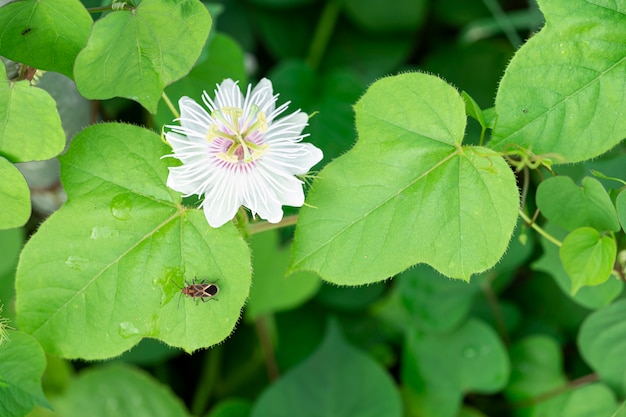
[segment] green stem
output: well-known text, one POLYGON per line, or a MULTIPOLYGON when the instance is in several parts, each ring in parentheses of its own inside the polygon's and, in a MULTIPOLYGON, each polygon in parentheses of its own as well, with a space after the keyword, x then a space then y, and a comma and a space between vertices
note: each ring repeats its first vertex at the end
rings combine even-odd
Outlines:
POLYGON ((562 386, 529 399, 519 401, 512 404, 513 408, 522 408, 529 407, 548 400, 585 385, 592 383, 597 382, 599 379, 597 374, 589 374, 571 381, 562 386))
POLYGON ((317 69, 323 57, 333 32, 341 9, 340 0, 328 0, 318 22, 310 47, 306 61, 309 66, 315 70, 317 69))
POLYGON ((497 0, 483 0, 483 2, 492 14, 494 18, 504 33, 511 45, 516 49, 522 44, 522 40, 517 33, 514 26, 506 14, 502 9, 500 5, 497 0))
POLYGON ((528 217, 520 208, 519 214, 526 223, 526 224, 531 226, 534 230, 551 242, 557 246, 561 248, 562 242, 558 240, 549 234, 528 217))
POLYGON ((282 219, 279 223, 273 224, 275 223, 263 222, 250 224, 248 227, 248 231, 249 235, 252 235, 266 231, 285 227, 295 225, 298 220, 298 214, 295 215, 287 216, 282 219))
POLYGON ((488 277, 481 286, 483 292, 487 300, 493 315, 496 325, 498 331, 502 340, 507 346, 510 345, 510 339, 506 328, 506 324, 504 319, 504 315, 496 294, 493 290, 492 281, 493 280, 488 277))
POLYGON ((267 373, 270 381, 275 381, 279 376, 279 371, 275 356, 267 319, 267 317, 258 317, 255 322, 258 336, 265 361, 267 373))
POLYGON ((172 103, 168 96, 166 95, 165 91, 163 91, 162 96, 163 99, 166 104, 176 119, 180 118, 180 115, 175 107, 172 103))
POLYGON ((215 388, 219 377, 220 369, 220 365, 222 357, 222 345, 217 345, 206 352, 204 366, 194 394, 191 406, 191 413, 197 416, 202 415, 205 410, 215 388))
POLYGON ((486 126, 482 126, 481 124, 481 132, 479 142, 479 146, 483 146, 484 139, 486 131, 486 126))

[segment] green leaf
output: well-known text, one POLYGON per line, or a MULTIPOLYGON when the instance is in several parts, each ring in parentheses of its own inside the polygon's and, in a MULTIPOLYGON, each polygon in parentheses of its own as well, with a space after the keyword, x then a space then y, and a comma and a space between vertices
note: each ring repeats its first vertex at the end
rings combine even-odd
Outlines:
POLYGON ((328 327, 325 339, 316 352, 300 365, 285 374, 261 394, 252 412, 252 417, 289 417, 296 416, 303 417, 324 416, 347 417, 402 416, 402 408, 400 396, 389 374, 368 356, 349 345, 344 339, 337 324, 333 320, 328 327))
POLYGON ((624 318, 626 314, 626 300, 619 300, 614 303, 595 312, 588 316, 581 326, 578 338, 578 345, 582 356, 594 371, 598 372, 601 379, 622 396, 626 391, 626 369, 624 365, 624 358, 626 354, 626 322, 624 318))
POLYGON ((22 251, 16 279, 17 307, 20 328, 38 338, 48 352, 68 358, 102 359, 118 355, 136 344, 144 337, 151 337, 190 351, 218 343, 230 334, 238 319, 250 287, 250 261, 248 247, 231 224, 219 229, 209 228, 202 211, 180 206, 180 195, 166 187, 168 159, 160 159, 170 151, 155 133, 134 126, 118 124, 100 124, 85 129, 73 141, 68 153, 62 157, 62 180, 68 195, 68 202, 44 222, 22 251), (182 295, 180 287, 195 278, 216 281, 220 291, 217 299, 202 303, 182 295))
POLYGON ((13 331, 8 331, 9 340, 0 344, 0 414, 4 417, 22 417, 37 405, 47 408, 51 408, 41 388, 41 378, 46 366, 46 360, 43 350, 34 338, 21 332, 13 331))
POLYGON ((129 367, 116 365, 85 370, 79 377, 75 379, 59 402, 58 407, 60 414, 66 417, 82 417, 86 416, 95 417, 122 416, 147 417, 185 417, 189 415, 183 403, 168 387, 164 386, 146 373, 129 367))
POLYGON ((86 97, 92 99, 106 99, 114 97, 124 97, 137 101, 152 113, 156 112, 158 102, 165 86, 187 74, 197 59, 207 39, 211 24, 211 18, 204 5, 197 0, 144 0, 133 10, 115 11, 98 20, 95 24, 86 46, 77 56, 75 68, 75 77, 78 89, 86 97))
POLYGON ((0 9, 0 27, 4 29, 0 33, 0 55, 39 69, 59 72, 71 78, 75 59, 80 50, 85 46, 90 33, 93 20, 79 0, 25 0, 9 3, 0 9))
POLYGON ((342 6, 346 14, 354 23, 368 32, 387 32, 410 31, 416 31, 423 21, 427 11, 429 2, 424 0, 396 0, 391 8, 387 0, 346 0, 342 6))
POLYGON ((611 274, 617 253, 617 249, 615 239, 609 236, 601 236, 596 229, 588 227, 583 227, 575 230, 569 234, 562 243, 559 254, 565 270, 572 280, 572 294, 575 294, 578 290, 584 286, 591 286, 601 284, 608 280, 611 274))
POLYGON ((578 187, 571 178, 564 176, 556 176, 541 182, 537 190, 536 201, 538 207, 546 218, 569 231, 580 227, 587 226, 600 230, 618 231, 620 227, 615 208, 604 186, 597 180, 591 177, 585 177, 582 181, 582 187, 578 187))
POLYGON ((404 305, 411 314, 412 321, 416 327, 427 332, 442 332, 449 331, 460 324, 467 316, 477 294, 481 291, 479 286, 475 282, 469 283, 442 278, 437 272, 426 266, 421 265, 404 272, 398 277, 401 296, 404 305))
POLYGON ((3 208, 0 211, 0 229, 8 229, 23 226, 29 219, 31 212, 30 194, 28 186, 25 179, 15 166, 5 159, 0 156, 0 178, 2 178, 2 182, 0 182, 0 204, 3 208))
POLYGON ((519 50, 510 63, 501 81, 496 98, 498 119, 490 146, 497 150, 505 150, 512 145, 522 146, 537 154, 555 153, 563 157, 567 163, 590 159, 605 152, 622 140, 626 131, 626 96, 622 92, 626 76, 626 44, 622 41, 626 36, 626 26, 624 22, 625 7, 622 2, 577 0, 540 0, 539 4, 547 22, 541 31, 529 39, 519 50))
POLYGON ((246 317, 252 321, 259 316, 297 307, 313 296, 320 286, 320 280, 316 275, 309 272, 300 272, 286 277, 285 274, 289 263, 290 253, 290 247, 279 248, 278 235, 274 232, 266 232, 252 236, 249 240, 253 255, 253 265, 254 275, 253 284, 250 290, 250 298, 246 306, 246 317))
POLYGON ((616 205, 617 213, 622 230, 626 231, 626 190, 622 190, 618 195, 616 199, 616 205))
POLYGON ((523 339, 512 346, 510 351, 512 367, 510 380, 506 390, 507 396, 515 401, 527 399, 558 388, 568 382, 562 370, 563 360, 560 346, 554 339, 544 335, 535 335, 523 339))
POLYGON ((594 384, 586 385, 579 388, 572 392, 563 408, 559 411, 558 415, 565 417, 581 417, 612 416, 617 407, 617 402, 614 393, 605 384, 595 383, 594 384))
MULTIPOLYGON (((215 86, 227 78, 240 81, 240 86, 245 86, 247 76, 245 72, 244 59, 244 53, 240 46, 228 36, 219 33, 211 36, 205 47, 206 59, 195 66, 187 76, 167 87, 164 91, 175 106, 181 97, 187 96, 201 103, 203 91, 208 91, 212 96, 215 86)), ((157 126, 171 124, 174 116, 163 100, 160 100, 155 118, 157 126)))
MULTIPOLYGON (((506 397, 514 402, 531 400, 536 397, 564 386, 568 382, 562 370, 563 362, 561 348, 555 340, 547 336, 537 335, 523 339, 512 346, 510 351, 511 363, 511 377, 505 392, 506 397)), ((530 402, 524 407, 520 407, 520 415, 536 416, 545 415, 561 415, 560 411, 566 400, 566 396, 558 395, 538 403, 530 402)))
POLYGON ((314 182, 308 196, 308 206, 302 208, 297 227, 291 270, 312 270, 328 281, 340 284, 363 284, 382 280, 418 263, 426 263, 448 276, 467 280, 471 275, 491 268, 502 256, 508 244, 517 220, 519 198, 515 178, 506 162, 486 148, 461 146, 466 117, 464 101, 453 88, 434 76, 417 73, 410 73, 383 79, 375 83, 355 106, 359 140, 353 149, 325 167, 314 182))
MULTIPOLYGON (((24 234, 24 230, 19 228, 13 228, 15 229, 4 230, 0 230, 0 252, 2 255, 0 258, 0 278, 15 271, 19 255, 25 240, 24 234)), ((4 299, 0 296, 0 302, 4 299)))
MULTIPOLYGON (((559 247, 554 244, 543 237, 540 238, 543 253, 542 256, 532 264, 532 269, 538 271, 542 271, 552 276, 564 294, 568 295, 573 301, 589 309, 596 309, 610 304, 613 300, 619 296, 623 288, 623 282, 615 279, 609 279, 605 283, 594 286, 586 286, 581 288, 575 294, 571 294, 572 282, 569 276, 565 270, 559 256, 559 247)), ((544 226, 545 231, 557 239, 562 239, 568 233, 551 223, 544 226)))
POLYGON ((484 115, 482 110, 478 104, 467 92, 463 91, 461 95, 465 102, 466 113, 480 124, 481 127, 486 128, 487 126, 484 115))
POLYGON ((492 393, 504 388, 509 376, 509 361, 504 347, 496 334, 490 327, 478 320, 471 319, 450 333, 437 335, 425 333, 419 330, 409 332, 403 352, 401 375, 402 380, 413 392, 421 414, 425 416, 454 417, 460 410, 462 397, 465 392, 492 393))
POLYGON ((614 395, 606 385, 597 383, 586 385, 571 391, 564 390, 559 394, 553 394, 548 398, 539 400, 542 395, 566 387, 568 382, 562 369, 563 363, 561 347, 554 339, 541 335, 527 337, 511 347, 512 372, 509 384, 505 391, 505 395, 513 402, 519 404, 516 408, 519 416, 543 416, 582 417, 609 416, 617 406, 614 395))
POLYGON ((4 65, 0 65, 0 154, 12 162, 21 162, 33 160, 42 160, 52 158, 62 151, 65 145, 65 136, 55 102, 48 93, 38 88, 31 87, 28 81, 22 81, 14 83, 7 80, 4 65))

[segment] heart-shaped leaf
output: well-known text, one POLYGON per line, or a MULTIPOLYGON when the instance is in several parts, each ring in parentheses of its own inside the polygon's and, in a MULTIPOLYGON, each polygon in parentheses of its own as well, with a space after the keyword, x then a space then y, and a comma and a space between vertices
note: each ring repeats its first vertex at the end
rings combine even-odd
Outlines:
POLYGON ((578 343, 582 356, 594 371, 598 372, 602 380, 623 396, 626 391, 626 369, 624 365, 624 358, 626 354, 626 322, 624 318, 626 314, 626 300, 619 300, 610 305, 594 312, 583 323, 578 334, 578 343))
POLYGON ((583 227, 575 230, 568 235, 562 243, 559 254, 565 270, 572 280, 572 294, 574 294, 582 287, 587 285, 591 286, 601 284, 607 281, 611 274, 617 253, 617 246, 614 238, 609 236, 601 236, 596 229, 588 227, 583 227))
POLYGON ((414 401, 424 416, 455 417, 460 408, 462 396, 466 392, 476 392, 491 393, 502 389, 508 380, 510 366, 504 347, 493 329, 478 320, 472 319, 450 333, 436 335, 414 330, 409 333, 403 353, 402 379, 415 396, 414 401))
POLYGON ((41 347, 34 338, 21 332, 13 331, 8 331, 8 339, 0 343, 0 415, 8 417, 20 417, 25 415, 37 405, 49 408, 51 407, 43 393, 41 385, 41 378, 46 367, 46 360, 45 355, 41 347))
POLYGON ((624 21, 624 2, 576 0, 538 0, 539 5, 546 18, 546 24, 540 32, 529 39, 519 50, 508 66, 499 86, 495 102, 498 119, 490 146, 499 150, 512 146, 522 146, 537 154, 558 154, 568 162, 587 160, 605 152, 622 140, 626 131, 626 96, 622 92, 626 77, 626 25, 624 21))
MULTIPOLYGON (((589 309, 596 309, 606 306, 619 296, 623 288, 623 282, 619 280, 611 279, 602 284, 591 286, 584 286, 578 290, 575 294, 571 292, 572 284, 572 280, 564 268, 559 255, 559 247, 554 244, 543 237, 541 237, 542 256, 532 264, 532 268, 538 271, 542 271, 552 276, 559 287, 566 294, 575 302, 589 309)), ((552 236, 558 239, 563 239, 568 233, 551 223, 544 225, 544 230, 552 236)))
POLYGON ((68 417, 76 417, 88 415, 92 417, 105 417, 113 414, 140 417, 188 417, 188 413, 182 401, 171 390, 157 382, 153 377, 141 371, 125 366, 113 365, 108 367, 90 369, 84 372, 72 382, 64 396, 60 399, 58 408, 61 415, 68 417))
POLYGON ((86 97, 92 99, 106 99, 118 96, 136 100, 152 113, 156 112, 158 102, 165 86, 187 74, 197 59, 207 39, 211 24, 211 18, 205 6, 197 0, 143 0, 136 8, 112 12, 95 23, 86 46, 77 56, 75 68, 75 78, 79 91, 86 97))
POLYGON ((582 187, 578 187, 569 176, 556 176, 542 181, 537 190, 536 202, 542 213, 546 218, 569 231, 580 227, 587 226, 600 230, 618 231, 620 227, 615 208, 604 186, 597 180, 591 177, 585 177, 582 181, 582 187))
POLYGON ((79 0, 23 0, 8 3, 0 9, 0 54, 16 61, 21 62, 39 69, 59 72, 71 78, 75 59, 80 50, 85 46, 93 22, 90 15, 79 0))
POLYGON ((180 206, 181 195, 165 187, 169 160, 160 158, 170 151, 155 133, 134 126, 118 124, 101 124, 85 129, 73 141, 69 151, 61 158, 63 183, 68 194, 68 202, 43 223, 22 251, 16 279, 17 309, 20 328, 38 338, 47 351, 64 357, 94 359, 116 356, 138 343, 144 337, 151 337, 190 351, 218 343, 230 334, 238 319, 249 290, 251 276, 249 249, 231 224, 216 230, 209 227, 201 211, 180 206), (201 302, 182 295, 181 287, 196 277, 216 282, 220 290, 215 299, 201 302))
POLYGON ((324 416, 347 417, 372 417, 376 416, 397 417, 402 416, 400 395, 388 374, 371 358, 346 343, 336 322, 331 322, 324 340, 319 349, 304 362, 286 374, 263 393, 253 408, 252 417, 290 417, 294 416, 305 417, 324 416))
POLYGON ((449 277, 468 279, 472 275, 492 267, 502 256, 510 240, 517 218, 519 199, 515 178, 504 160, 487 148, 461 146, 466 119, 464 102, 456 90, 437 77, 419 73, 409 73, 377 81, 355 106, 359 140, 352 150, 327 165, 314 182, 308 197, 309 205, 300 211, 291 270, 313 270, 326 280, 340 284, 363 284, 382 280, 418 263, 427 263, 449 277))
POLYGON ((11 82, 7 80, 4 66, 0 64, 0 154, 12 162, 19 162, 49 159, 60 153, 65 145, 65 136, 54 99, 44 90, 30 86, 29 81, 11 82))

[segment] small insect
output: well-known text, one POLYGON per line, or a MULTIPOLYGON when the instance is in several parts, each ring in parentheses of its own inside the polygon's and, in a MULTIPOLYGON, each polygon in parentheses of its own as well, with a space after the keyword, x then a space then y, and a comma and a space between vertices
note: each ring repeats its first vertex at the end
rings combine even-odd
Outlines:
MULTIPOLYGON (((181 289, 181 293, 189 297, 196 299, 196 301, 201 300, 205 302, 212 299, 219 293, 219 289, 218 285, 214 282, 207 282, 207 280, 203 280, 198 283, 195 277, 191 284, 187 281, 185 287, 178 287, 181 289)), ((179 305, 180 303, 180 297, 179 299, 179 305)))
POLYGON ((31 32, 32 28, 27 28, 21 32, 21 35, 25 36, 26 35, 30 32, 31 32))

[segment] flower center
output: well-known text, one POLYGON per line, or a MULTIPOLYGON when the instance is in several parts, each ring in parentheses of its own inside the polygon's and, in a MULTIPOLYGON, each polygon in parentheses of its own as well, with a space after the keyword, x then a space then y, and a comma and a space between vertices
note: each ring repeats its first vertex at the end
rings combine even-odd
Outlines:
POLYGON ((243 111, 239 108, 226 106, 214 111, 211 115, 218 123, 212 124, 209 129, 206 135, 206 141, 211 142, 217 138, 223 138, 229 140, 230 144, 226 150, 217 154, 218 157, 228 162, 238 163, 243 162, 247 163, 258 159, 269 149, 267 144, 259 143, 263 133, 267 132, 268 128, 267 120, 265 114, 261 111, 257 105, 252 105, 250 110, 246 118, 242 119, 243 111))

